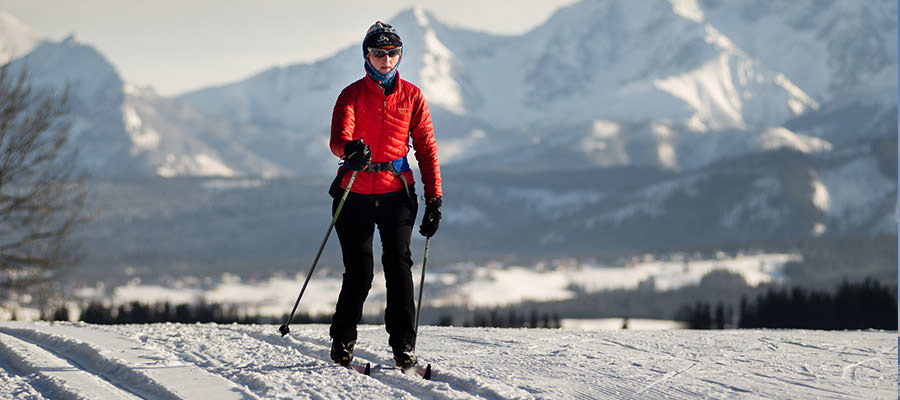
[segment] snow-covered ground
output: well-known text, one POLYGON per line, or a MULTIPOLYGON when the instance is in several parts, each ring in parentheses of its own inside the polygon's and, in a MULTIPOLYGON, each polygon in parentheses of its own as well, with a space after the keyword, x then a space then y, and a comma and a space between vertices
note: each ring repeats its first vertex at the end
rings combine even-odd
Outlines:
MULTIPOLYGON (((327 325, 294 325, 289 336, 281 338, 276 326, 179 324, 97 326, 80 323, 0 322, 0 397, 23 399, 139 398, 156 399, 248 399, 265 398, 304 399, 533 399, 784 398, 897 399, 897 332, 836 332, 785 330, 659 331, 507 329, 422 327, 417 351, 423 361, 434 365, 432 382, 391 369, 374 368, 371 377, 334 366, 328 359, 327 325)), ((384 366, 392 361, 382 326, 362 326, 356 353, 358 360, 384 366)))

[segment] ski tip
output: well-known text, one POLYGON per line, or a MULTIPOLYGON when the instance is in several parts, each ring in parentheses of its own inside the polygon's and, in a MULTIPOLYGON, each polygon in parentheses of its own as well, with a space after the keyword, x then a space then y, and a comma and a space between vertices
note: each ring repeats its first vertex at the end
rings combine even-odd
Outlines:
POLYGON ((370 375, 371 371, 371 365, 370 363, 366 363, 365 368, 363 372, 364 375, 370 375))
POLYGON ((432 368, 431 364, 427 364, 423 377, 426 380, 431 380, 432 372, 432 368))

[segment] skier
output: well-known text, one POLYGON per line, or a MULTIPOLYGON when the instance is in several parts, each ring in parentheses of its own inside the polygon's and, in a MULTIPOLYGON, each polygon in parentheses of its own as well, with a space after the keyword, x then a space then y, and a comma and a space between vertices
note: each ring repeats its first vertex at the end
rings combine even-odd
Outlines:
POLYGON ((396 364, 403 369, 416 365, 415 346, 415 310, 411 269, 413 263, 409 246, 418 206, 413 177, 407 158, 410 146, 414 149, 424 187, 425 209, 419 231, 425 238, 434 235, 441 219, 442 187, 436 144, 429 108, 419 88, 400 78, 397 70, 403 54, 402 42, 398 33, 391 25, 378 21, 369 28, 362 43, 366 76, 350 84, 340 93, 333 111, 330 144, 332 152, 344 160, 331 187, 334 214, 352 175, 347 171, 358 171, 347 198, 335 224, 342 251, 344 267, 342 286, 330 328, 332 341, 331 358, 345 367, 351 364, 364 302, 372 285, 374 265, 372 244, 374 229, 377 225, 382 245, 382 262, 387 291, 385 323, 396 364))

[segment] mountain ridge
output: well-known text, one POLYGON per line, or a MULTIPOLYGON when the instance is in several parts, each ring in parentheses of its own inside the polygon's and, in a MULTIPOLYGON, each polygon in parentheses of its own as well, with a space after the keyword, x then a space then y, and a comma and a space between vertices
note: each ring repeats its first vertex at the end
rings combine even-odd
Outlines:
MULTIPOLYGON (((897 7, 886 1, 848 4, 835 1, 812 13, 802 10, 803 2, 744 2, 726 7, 715 0, 656 2, 583 1, 559 10, 542 25, 520 35, 496 35, 451 27, 420 7, 402 12, 390 21, 399 28, 407 51, 399 73, 426 91, 436 129, 447 197, 442 237, 435 252, 465 257, 633 251, 726 242, 741 242, 848 234, 896 233, 897 207, 897 76, 896 15, 877 14, 897 7), (866 81, 845 84, 860 56, 866 81), (841 47, 867 38, 873 41, 841 58, 841 47), (799 61, 776 56, 792 50, 805 57, 799 61)), ((130 265, 180 269, 185 265, 222 266, 225 254, 229 264, 293 265, 322 232, 307 221, 328 212, 327 186, 338 163, 327 147, 331 108, 341 88, 363 76, 362 49, 355 44, 317 62, 269 68, 243 80, 169 98, 127 83, 100 51, 73 38, 58 42, 46 41, 12 62, 13 68, 28 67, 37 88, 58 90, 70 84, 74 144, 82 149, 80 164, 94 173, 105 209, 116 210, 94 222, 98 229, 84 234, 88 248, 98 250, 90 262, 115 268, 130 265), (150 208, 133 197, 151 198, 159 205, 150 208)))

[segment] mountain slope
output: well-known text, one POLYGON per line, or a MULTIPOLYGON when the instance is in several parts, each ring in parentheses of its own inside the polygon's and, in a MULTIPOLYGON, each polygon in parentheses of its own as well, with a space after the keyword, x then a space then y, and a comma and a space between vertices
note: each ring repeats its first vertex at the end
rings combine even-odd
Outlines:
POLYGON ((745 2, 737 6, 711 0, 701 1, 703 18, 713 24, 745 51, 784 75, 820 104, 819 108, 786 123, 790 129, 837 144, 886 135, 896 135, 898 59, 897 3, 889 0, 860 2, 773 1, 745 2))
MULTIPOLYGON (((551 166, 559 160, 584 160, 588 166, 648 166, 676 170, 699 168, 718 160, 781 148, 810 152, 834 150, 834 144, 887 135, 897 128, 889 123, 896 114, 896 48, 896 6, 886 1, 818 6, 812 12, 795 2, 757 3, 750 1, 727 7, 713 1, 585 1, 563 8, 535 30, 519 36, 497 36, 450 27, 425 10, 411 9, 392 19, 401 30, 406 48, 400 74, 421 87, 432 107, 441 141, 441 160, 449 166, 486 156, 504 162, 502 150, 549 143, 551 151, 516 155, 507 162, 551 166), (846 46, 853 46, 858 57, 846 57, 846 46), (797 53, 804 58, 782 56, 797 53)), ((84 165, 98 175, 171 175, 260 176, 301 175, 329 170, 332 158, 316 144, 327 138, 332 104, 341 88, 363 75, 361 49, 353 45, 320 62, 272 68, 241 82, 164 99, 147 90, 127 87, 104 56, 71 38, 63 43, 48 43, 27 57, 46 85, 58 88, 69 82, 77 100, 75 133, 82 147, 91 148, 84 165), (301 161, 312 157, 315 167, 301 161)), ((34 37, 34 33, 7 15, 0 24, 11 38, 34 37)))
MULTIPOLYGON (((397 15, 391 22, 400 29, 406 49, 400 75, 421 87, 433 111, 441 142, 440 158, 448 166, 491 155, 494 160, 502 149, 551 144, 550 153, 517 154, 507 161, 549 166, 560 160, 588 159, 587 165, 620 166, 650 166, 677 170, 699 168, 721 159, 784 148, 805 152, 833 150, 833 143, 884 135, 883 123, 861 133, 828 117, 837 107, 863 120, 889 120, 896 112, 896 100, 885 101, 883 82, 896 82, 896 63, 889 16, 879 16, 876 28, 867 25, 871 15, 888 6, 883 3, 845 7, 834 3, 821 12, 831 17, 850 15, 837 34, 815 20, 816 36, 795 17, 752 19, 741 12, 757 7, 751 1, 727 8, 710 2, 656 0, 641 2, 586 0, 560 10, 544 24, 521 36, 497 36, 450 27, 428 12, 416 8, 397 15), (820 67, 833 64, 848 31, 861 38, 871 29, 878 29, 871 46, 859 50, 879 63, 842 58, 842 67, 820 67), (826 91, 818 81, 843 81, 846 70, 870 70, 871 85, 844 85, 842 90, 826 91), (779 40, 768 49, 752 32, 756 29, 779 32, 779 40), (777 56, 788 47, 808 49, 803 60, 777 56), (791 77, 809 77, 803 72, 807 64, 816 65, 816 80, 797 84, 791 77), (565 151, 551 149, 560 140, 570 143, 565 151), (619 127, 612 134, 598 125, 619 127), (806 85, 818 95, 806 94, 806 85), (636 132, 622 128, 637 125, 636 132)), ((313 64, 274 68, 243 81, 178 96, 206 112, 268 126, 328 130, 331 105, 342 87, 363 75, 361 50, 353 45, 330 58, 313 64)), ((780 2, 770 13, 801 14, 802 6, 780 2)))
MULTIPOLYGON (((439 108, 463 118, 485 121, 498 128, 602 119, 621 120, 655 119, 687 124, 701 130, 777 124, 816 106, 801 90, 734 47, 712 28, 675 15, 665 0, 651 2, 582 2, 556 13, 546 24, 522 36, 495 37, 447 27, 432 15, 419 9, 403 12, 391 21, 401 30, 406 52, 401 63, 401 75, 422 88, 432 108, 439 108), (692 89, 699 97, 688 94, 692 89)), ((329 59, 312 65, 273 69, 232 85, 185 94, 179 97, 218 115, 231 115, 242 120, 298 127, 300 123, 328 127, 328 108, 341 87, 363 75, 361 50, 354 46, 329 59), (295 97, 314 98, 300 103, 294 102, 295 97)))
POLYGON ((226 177, 257 176, 267 178, 283 176, 318 176, 332 172, 333 168, 329 154, 313 152, 314 144, 324 145, 324 136, 317 134, 278 128, 272 128, 213 117, 205 114, 188 104, 159 96, 153 92, 126 86, 126 98, 122 110, 127 132, 132 140, 131 153, 139 158, 149 173, 163 177, 186 176, 219 176, 226 177))
POLYGON ((885 0, 861 2, 818 2, 814 0, 800 0, 746 1, 736 6, 717 0, 700 0, 703 17, 735 42, 742 49, 784 75, 819 102, 862 91, 877 91, 888 97, 880 99, 896 102, 896 88, 897 72, 897 57, 890 57, 897 51, 897 2, 885 0))
POLYGON ((255 176, 316 175, 331 171, 330 158, 317 152, 301 157, 312 143, 321 142, 318 134, 282 129, 267 129, 249 124, 206 115, 190 105, 157 95, 152 89, 137 88, 124 82, 111 62, 93 47, 79 42, 72 36, 61 42, 44 41, 28 54, 11 61, 13 72, 26 68, 34 88, 59 92, 68 87, 71 122, 72 145, 82 150, 78 162, 95 177, 174 176, 255 176))
MULTIPOLYGON (((736 157, 687 172, 671 172, 635 167, 561 169, 548 171, 541 165, 511 164, 509 169, 488 163, 486 168, 494 168, 490 175, 477 168, 448 171, 445 186, 448 193, 456 193, 457 201, 447 204, 443 246, 453 246, 442 251, 478 254, 481 250, 523 255, 586 254, 593 252, 675 248, 697 244, 734 243, 835 234, 895 232, 896 216, 896 158, 890 156, 890 149, 896 149, 896 140, 864 141, 838 154, 826 152, 806 154, 788 149, 736 157), (463 236, 468 239, 450 245, 447 239, 463 236), (872 151, 876 148, 888 149, 878 153, 872 151)), ((586 161, 561 158, 558 166, 572 166, 586 161)), ((554 151, 551 145, 534 145, 532 151, 554 151)))
POLYGON ((40 34, 14 16, 4 10, 0 10, 0 63, 6 63, 13 59, 28 53, 38 46, 44 39, 40 34))

